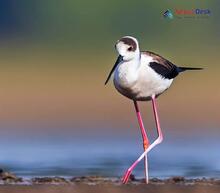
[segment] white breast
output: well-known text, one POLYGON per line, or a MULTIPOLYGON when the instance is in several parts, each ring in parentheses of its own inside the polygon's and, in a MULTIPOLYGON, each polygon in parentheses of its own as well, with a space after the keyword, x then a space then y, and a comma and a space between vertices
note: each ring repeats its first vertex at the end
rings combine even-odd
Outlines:
POLYGON ((169 88, 173 80, 174 79, 165 79, 163 78, 158 74, 149 66, 149 62, 151 62, 153 57, 142 54, 141 56, 141 60, 137 61, 122 62, 116 69, 115 71, 114 80, 114 84, 117 90, 123 95, 131 99, 136 100, 150 100, 152 95, 159 95, 169 88))

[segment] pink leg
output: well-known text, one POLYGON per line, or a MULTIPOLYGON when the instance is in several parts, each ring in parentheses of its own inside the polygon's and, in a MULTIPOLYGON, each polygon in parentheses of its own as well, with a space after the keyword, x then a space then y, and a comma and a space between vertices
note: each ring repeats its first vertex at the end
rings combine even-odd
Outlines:
MULTIPOLYGON (((145 152, 148 147, 149 145, 149 140, 147 136, 146 131, 144 127, 144 126, 141 115, 138 105, 137 101, 134 101, 134 105, 135 107, 136 113, 138 120, 138 121, 141 131, 143 142, 143 147, 145 152)), ((148 169, 148 163, 147 156, 146 154, 144 162, 145 164, 145 180, 147 184, 149 180, 148 169)))
POLYGON ((157 109, 156 105, 156 101, 155 96, 152 96, 152 102, 154 114, 156 124, 158 135, 158 137, 147 149, 131 166, 126 172, 123 179, 123 183, 127 183, 131 174, 131 173, 138 163, 146 156, 149 151, 157 145, 162 142, 163 138, 163 137, 160 125, 157 109))

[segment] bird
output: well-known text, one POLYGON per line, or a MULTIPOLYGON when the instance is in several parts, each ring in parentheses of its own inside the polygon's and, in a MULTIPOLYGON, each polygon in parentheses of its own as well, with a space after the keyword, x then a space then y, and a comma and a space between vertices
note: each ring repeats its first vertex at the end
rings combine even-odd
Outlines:
POLYGON ((163 57, 153 52, 149 51, 140 51, 139 43, 137 39, 131 36, 124 36, 115 43, 115 48, 118 53, 118 57, 105 82, 105 86, 108 83, 113 73, 114 73, 113 83, 116 89, 119 93, 133 101, 142 137, 144 151, 138 158, 126 171, 122 179, 122 183, 126 184, 129 180, 132 172, 138 163, 143 159, 145 159, 144 163, 145 167, 145 182, 149 183, 148 164, 147 155, 149 151, 153 149, 156 145, 160 144, 163 140, 163 136, 160 124, 157 106, 157 97, 166 91, 171 85, 176 77, 183 72, 190 70, 201 70, 204 68, 186 67, 179 67, 163 57), (148 136, 144 127, 143 120, 137 103, 141 101, 151 101, 152 103, 154 117, 158 135, 156 139, 150 144, 148 136))

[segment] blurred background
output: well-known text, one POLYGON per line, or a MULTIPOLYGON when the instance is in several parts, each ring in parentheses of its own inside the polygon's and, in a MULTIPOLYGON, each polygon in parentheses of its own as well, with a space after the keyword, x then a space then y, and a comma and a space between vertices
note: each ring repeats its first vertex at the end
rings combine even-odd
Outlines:
MULTIPOLYGON (((104 82, 118 55, 114 49, 115 42, 124 35, 131 35, 139 39, 141 50, 148 50, 158 53, 179 66, 204 67, 205 70, 198 72, 187 72, 179 76, 169 90, 159 97, 158 104, 164 135, 164 142, 149 154, 150 173, 151 177, 166 177, 174 175, 183 175, 191 177, 200 176, 220 176, 220 156, 219 152, 220 122, 219 118, 220 112, 219 65, 220 37, 220 20, 219 2, 206 0, 198 2, 174 1, 117 1, 95 0, 91 1, 79 0, 52 0, 37 1, 29 0, 2 0, 0 4, 0 154, 0 167, 22 176, 61 175, 66 176, 91 175, 120 176, 125 170, 142 152, 142 141, 132 102, 119 94, 114 88, 112 82, 104 87, 104 82), (191 18, 176 18, 174 9, 194 9, 196 8, 207 9, 211 11, 211 15, 191 18), (169 8, 174 14, 174 19, 164 19, 163 14, 169 8)), ((141 102, 141 109, 146 128, 152 141, 157 136, 152 113, 151 103, 141 102)), ((137 176, 143 176, 142 163, 135 171, 137 176)))

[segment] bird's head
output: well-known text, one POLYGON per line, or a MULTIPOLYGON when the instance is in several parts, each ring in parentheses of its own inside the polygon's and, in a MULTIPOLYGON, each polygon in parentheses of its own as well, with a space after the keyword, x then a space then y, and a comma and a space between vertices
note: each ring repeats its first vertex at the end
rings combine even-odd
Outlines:
POLYGON ((139 53, 140 54, 138 42, 136 38, 129 36, 125 36, 123 37, 116 42, 115 47, 120 56, 122 57, 124 61, 128 61, 136 58, 139 57, 139 53))
POLYGON ((141 58, 140 57, 140 54, 138 42, 134 37, 129 36, 125 36, 121 38, 121 39, 116 42, 115 47, 119 55, 113 67, 108 76, 106 81, 105 82, 106 85, 112 74, 116 68, 120 63, 124 61, 128 61, 141 58))

